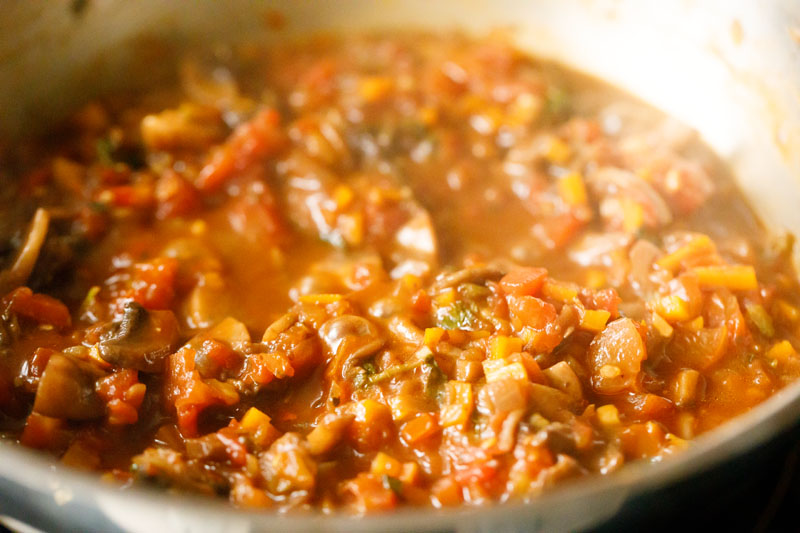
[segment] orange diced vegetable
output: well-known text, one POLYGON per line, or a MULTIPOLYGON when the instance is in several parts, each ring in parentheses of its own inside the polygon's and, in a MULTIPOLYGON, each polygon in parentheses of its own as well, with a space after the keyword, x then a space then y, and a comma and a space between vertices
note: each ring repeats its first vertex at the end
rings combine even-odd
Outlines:
POLYGON ((623 218, 622 216, 623 230, 628 233, 637 233, 644 223, 644 209, 641 204, 629 197, 624 197, 621 203, 623 218))
POLYGON ((436 345, 442 338, 445 332, 444 329, 437 327, 433 327, 431 328, 426 328, 424 334, 423 344, 432 350, 436 345))
POLYGON ((500 281, 500 285, 507 294, 518 296, 534 296, 538 295, 540 289, 547 275, 547 270, 543 268, 526 267, 528 268, 520 268, 513 270, 504 276, 500 281))
POLYGON ((588 310, 584 309, 581 314, 581 319, 580 326, 582 329, 596 333, 602 330, 605 326, 611 314, 609 311, 603 310, 588 310))
POLYGON ((440 422, 443 427, 447 427, 457 425, 462 426, 468 422, 473 410, 473 396, 471 384, 452 380, 447 382, 446 386, 447 396, 447 402, 442 408, 440 414, 440 422))
POLYGON ((492 359, 502 359, 507 357, 513 353, 522 351, 524 344, 523 339, 516 337, 511 337, 503 335, 494 336, 490 341, 490 354, 492 359))
POLYGON ((788 340, 783 340, 774 344, 773 344, 767 352, 766 357, 773 360, 784 362, 798 355, 797 352, 788 340))
POLYGON ((356 449, 362 452, 377 450, 394 434, 394 424, 390 408, 384 404, 372 399, 366 399, 357 403, 353 412, 355 418, 350 427, 350 439, 356 449))
POLYGON ((705 254, 714 249, 714 244, 708 236, 704 235, 699 235, 686 244, 673 252, 662 257, 656 261, 656 265, 663 269, 674 272, 680 267, 683 262, 692 257, 705 254))
POLYGON ((485 360, 483 364, 487 382, 501 381, 509 378, 521 381, 528 381, 528 375, 526 370, 521 362, 514 362, 509 364, 506 360, 485 360))
POLYGON ((337 302, 343 299, 343 294, 307 294, 305 295, 301 295, 298 300, 301 303, 311 304, 318 305, 325 305, 337 302))
POLYGON ((546 279, 542 287, 542 293, 544 297, 564 303, 569 303, 573 301, 577 298, 579 291, 577 285, 571 283, 553 280, 551 279, 546 279))
POLYGON ((654 305, 654 310, 663 318, 670 322, 677 322, 689 320, 692 316, 689 304, 686 300, 677 295, 673 294, 659 298, 654 305))
POLYGON ((439 424, 435 416, 429 413, 422 413, 405 423, 401 431, 402 438, 409 444, 416 444, 436 434, 440 429, 439 424))
POLYGON ((546 147, 545 155, 546 159, 552 163, 561 164, 565 163, 569 160, 572 151, 569 145, 562 140, 556 137, 551 137, 546 147))
POLYGON ((621 424, 617 407, 611 404, 607 404, 599 407, 596 410, 596 415, 601 425, 605 427, 615 427, 621 424))
POLYGON ((713 288, 726 288, 730 290, 756 290, 758 286, 755 270, 751 265, 721 265, 719 266, 695 267, 692 270, 697 276, 701 287, 706 289, 713 288))
POLYGON ((587 204, 588 198, 586 188, 582 176, 576 172, 571 172, 558 180, 558 186, 559 194, 566 204, 572 207, 581 206, 587 204))
POLYGON ((402 473, 403 466, 401 462, 394 458, 383 452, 379 452, 372 461, 370 468, 371 473, 379 477, 383 475, 393 476, 391 477, 399 478, 402 473))
POLYGON ((393 80, 385 76, 369 76, 360 80, 358 90, 359 94, 364 101, 372 103, 382 100, 389 95, 394 85, 393 80))

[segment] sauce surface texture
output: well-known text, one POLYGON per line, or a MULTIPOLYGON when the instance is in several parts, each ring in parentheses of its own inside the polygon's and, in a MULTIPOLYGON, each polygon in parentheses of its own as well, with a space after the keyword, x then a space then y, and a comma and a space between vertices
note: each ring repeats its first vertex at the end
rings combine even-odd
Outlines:
POLYGON ((601 83, 525 56, 502 39, 400 34, 392 36, 321 37, 304 43, 226 48, 185 60, 169 88, 92 102, 47 136, 2 151, 0 207, 0 433, 126 485, 142 483, 227 497, 236 506, 369 513, 406 505, 444 507, 529 498, 566 479, 611 473, 633 460, 659 461, 686 448, 689 440, 761 402, 800 375, 800 294, 791 262, 791 239, 768 236, 720 164, 688 129, 601 83))

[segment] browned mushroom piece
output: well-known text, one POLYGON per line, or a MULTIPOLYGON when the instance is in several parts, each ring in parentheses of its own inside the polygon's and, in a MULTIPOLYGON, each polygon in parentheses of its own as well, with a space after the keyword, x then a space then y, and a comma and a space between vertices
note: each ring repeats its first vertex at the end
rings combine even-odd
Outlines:
POLYGON ((72 420, 87 420, 103 416, 105 409, 104 404, 95 391, 95 383, 97 379, 103 376, 104 372, 91 363, 74 358, 57 352, 51 356, 41 377, 36 394, 33 409, 35 413, 54 418, 62 418, 72 420))
POLYGON ((130 368, 146 372, 161 372, 165 359, 176 348, 179 338, 178 322, 171 311, 148 310, 132 300, 125 305, 123 316, 119 321, 111 323, 105 330, 98 345, 100 355, 106 362, 125 368, 130 368))

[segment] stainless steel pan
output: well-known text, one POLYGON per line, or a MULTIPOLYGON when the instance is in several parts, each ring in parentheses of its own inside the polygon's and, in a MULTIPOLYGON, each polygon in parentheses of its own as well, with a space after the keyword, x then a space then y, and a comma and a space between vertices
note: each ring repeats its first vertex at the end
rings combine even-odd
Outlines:
MULTIPOLYGON (((216 39, 232 41, 259 36, 272 40, 313 31, 419 27, 484 32, 497 27, 509 28, 522 48, 566 63, 623 87, 698 129, 704 138, 732 167, 743 190, 767 226, 785 228, 800 235, 800 3, 795 0, 730 1, 554 0, 527 1, 415 0, 263 1, 259 2, 199 0, 183 2, 101 0, 41 2, 5 0, 0 18, 0 137, 16 137, 45 126, 95 94, 117 88, 147 86, 168 71, 182 48, 216 39), (275 9, 287 18, 288 26, 280 31, 265 29, 265 15, 275 9)), ((714 466, 731 461, 772 439, 800 418, 800 383, 786 389, 747 414, 696 440, 685 454, 658 464, 632 464, 611 477, 588 479, 555 489, 532 503, 446 511, 404 509, 391 515, 362 518, 314 515, 283 516, 234 510, 224 503, 137 488, 125 491, 57 465, 48 458, 0 441, 0 515, 46 530, 159 531, 351 531, 372 530, 545 531, 582 529, 610 519, 632 498, 703 474, 714 466)))

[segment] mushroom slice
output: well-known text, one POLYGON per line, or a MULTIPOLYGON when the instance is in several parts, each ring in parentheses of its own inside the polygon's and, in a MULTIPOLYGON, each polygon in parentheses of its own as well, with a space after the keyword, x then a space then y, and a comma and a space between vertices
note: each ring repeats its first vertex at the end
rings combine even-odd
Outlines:
POLYGON ((35 398, 33 410, 44 416, 74 420, 85 420, 102 417, 105 411, 104 405, 95 390, 95 381, 102 376, 103 372, 89 362, 79 360, 57 352, 51 356, 41 377, 35 398))
POLYGON ((127 302, 121 319, 109 325, 101 337, 98 347, 101 358, 109 363, 125 368, 131 368, 145 372, 161 372, 166 358, 177 346, 179 332, 177 320, 171 311, 148 310, 136 302, 127 302))
POLYGON ((334 362, 331 367, 335 373, 347 379, 350 369, 361 360, 377 352, 384 345, 384 340, 374 325, 365 318, 354 315, 344 315, 327 321, 319 328, 319 336, 333 357, 334 362))
POLYGON ((13 263, 9 269, 0 272, 0 293, 4 294, 17 287, 26 283, 32 272, 37 261, 48 231, 50 217, 48 212, 42 208, 38 208, 34 215, 24 243, 18 251, 13 263))

